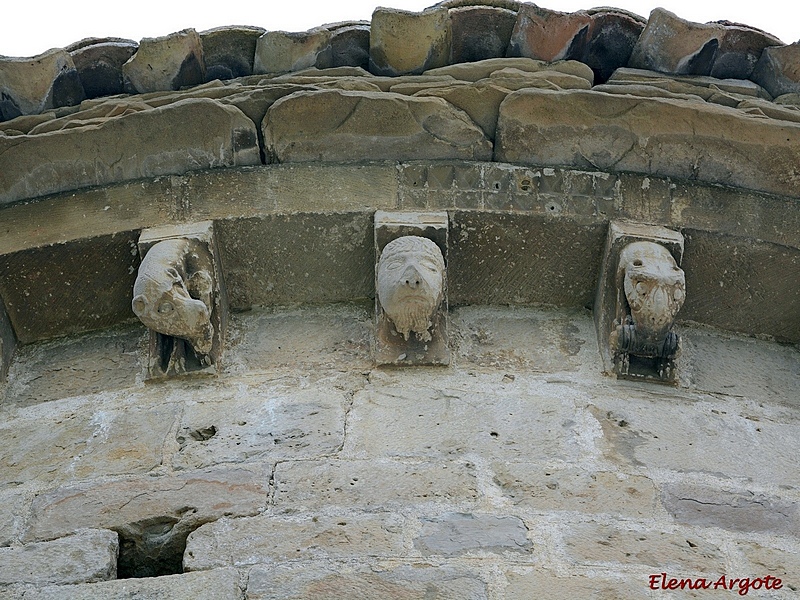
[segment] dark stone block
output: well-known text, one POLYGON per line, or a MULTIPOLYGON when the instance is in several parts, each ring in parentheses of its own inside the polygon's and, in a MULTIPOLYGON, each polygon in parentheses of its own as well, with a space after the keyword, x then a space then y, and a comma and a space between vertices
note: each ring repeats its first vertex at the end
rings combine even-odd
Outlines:
POLYGON ((507 9, 483 6, 472 6, 450 10, 450 16, 452 32, 451 63, 473 62, 490 58, 496 58, 505 56, 517 16, 515 12, 507 9))
POLYGON ((134 252, 138 232, 129 232, 18 252, 0 257, 0 294, 4 299, 9 317, 20 342, 28 343, 60 335, 71 334, 105 328, 134 318, 131 308, 132 290, 139 262, 138 254, 134 252), (58 265, 57 268, 43 268, 43 265, 58 265))
POLYGON ((229 79, 252 75, 253 70, 253 63, 257 39, 266 31, 262 28, 237 26, 235 27, 220 27, 205 31, 200 33, 206 70, 205 81, 211 81, 215 79, 229 79))
POLYGON ((604 83, 617 68, 627 66, 632 52, 638 38, 644 28, 644 23, 627 14, 621 12, 607 11, 593 14, 584 50, 580 56, 572 55, 568 58, 582 61, 592 68, 595 75, 595 83, 604 83))
POLYGON ((70 52, 87 98, 93 98, 124 93, 123 80, 121 67, 136 51, 138 44, 131 40, 121 40, 117 41, 110 41, 87 45, 70 52))
POLYGON ((331 39, 332 67, 347 66, 361 67, 366 70, 369 68, 370 25, 353 25, 336 29, 332 32, 331 39))

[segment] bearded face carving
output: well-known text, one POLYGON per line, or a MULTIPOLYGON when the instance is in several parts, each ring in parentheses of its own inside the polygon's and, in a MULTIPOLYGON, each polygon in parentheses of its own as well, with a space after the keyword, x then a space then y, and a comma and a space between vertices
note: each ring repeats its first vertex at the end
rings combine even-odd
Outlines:
POLYGON ((148 251, 141 263, 133 291, 132 310, 147 328, 162 334, 186 340, 198 355, 206 355, 212 351, 213 327, 211 322, 213 282, 212 278, 213 268, 210 253, 197 241, 185 238, 176 238, 158 242, 148 251))
POLYGON ((624 291, 638 335, 653 340, 663 339, 671 328, 676 315, 684 303, 685 295, 685 276, 683 270, 678 267, 672 255, 664 246, 651 242, 634 242, 625 247, 620 254, 620 269, 624 270, 624 291))
POLYGON ((415 236, 403 236, 392 241, 385 246, 379 260, 377 274, 377 292, 380 303, 386 315, 392 322, 397 332, 407 340, 413 332, 420 341, 426 342, 432 340, 430 331, 434 316, 443 301, 445 265, 441 250, 434 242, 427 238, 415 236))

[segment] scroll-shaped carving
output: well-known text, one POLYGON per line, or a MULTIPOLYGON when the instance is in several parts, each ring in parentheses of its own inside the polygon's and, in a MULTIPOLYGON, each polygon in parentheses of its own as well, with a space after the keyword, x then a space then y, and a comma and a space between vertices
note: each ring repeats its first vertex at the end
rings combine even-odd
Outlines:
POLYGON ((376 321, 374 355, 377 364, 398 365, 449 365, 449 353, 447 333, 447 276, 446 272, 448 231, 448 218, 446 212, 433 212, 377 211, 375 215, 376 281, 376 321))
POLYGON ((189 342, 196 354, 207 357, 212 347, 213 329, 211 322, 213 278, 213 266, 210 254, 197 240, 179 238, 166 240, 156 243, 146 254, 140 266, 134 286, 133 311, 146 327, 162 334, 183 339, 189 342))
POLYGON ((622 378, 654 380, 658 382, 673 383, 677 382, 676 363, 680 345, 679 335, 673 330, 675 319, 684 302, 686 294, 685 274, 679 265, 683 255, 683 235, 663 227, 626 221, 614 221, 609 224, 608 235, 594 308, 594 312, 598 341, 606 372, 613 373, 622 378))
POLYGON ((668 377, 679 346, 679 337, 672 329, 676 315, 682 306, 685 298, 685 276, 672 255, 664 246, 653 242, 642 241, 630 243, 622 249, 619 259, 617 280, 622 280, 625 301, 621 305, 609 340, 616 357, 619 372, 627 372, 630 367, 630 355, 656 360, 656 368, 661 378, 668 377))
POLYGON ((211 222, 185 226, 158 228, 144 231, 139 241, 140 252, 143 256, 133 290, 132 308, 134 313, 151 332, 150 353, 148 372, 150 378, 181 374, 192 371, 207 371, 218 363, 222 346, 222 337, 227 309, 224 290, 218 270, 211 222))
POLYGON ((407 340, 412 333, 421 341, 426 342, 432 339, 430 331, 435 316, 443 301, 445 264, 441 251, 437 245, 429 239, 418 236, 402 236, 387 244, 384 248, 379 259, 377 277, 377 291, 381 306, 397 332, 407 340))

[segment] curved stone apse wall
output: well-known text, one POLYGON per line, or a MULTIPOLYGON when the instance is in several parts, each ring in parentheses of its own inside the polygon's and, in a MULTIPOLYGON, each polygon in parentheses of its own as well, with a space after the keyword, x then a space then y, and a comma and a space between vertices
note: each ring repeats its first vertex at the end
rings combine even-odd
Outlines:
POLYGON ((295 33, 233 26, 140 40, 92 38, 30 58, 0 57, 0 493, 0 596, 16 600, 210 598, 232 600, 363 598, 644 598, 673 593, 792 598, 800 591, 800 434, 800 47, 743 24, 688 22, 661 8, 646 18, 610 7, 564 14, 515 0, 449 0, 417 13, 377 7, 370 22, 343 22, 295 33))

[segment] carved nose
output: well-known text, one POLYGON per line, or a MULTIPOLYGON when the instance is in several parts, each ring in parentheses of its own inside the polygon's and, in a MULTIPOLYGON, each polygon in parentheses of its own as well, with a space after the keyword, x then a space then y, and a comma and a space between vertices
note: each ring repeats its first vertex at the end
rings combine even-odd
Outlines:
POLYGON ((419 272, 413 266, 409 266, 404 272, 402 280, 404 285, 409 287, 415 289, 419 287, 421 283, 421 278, 419 272))

